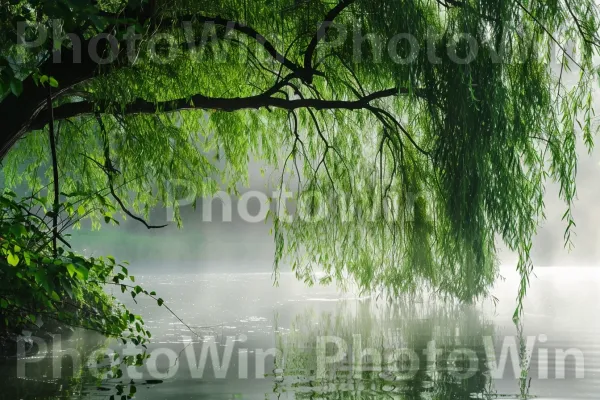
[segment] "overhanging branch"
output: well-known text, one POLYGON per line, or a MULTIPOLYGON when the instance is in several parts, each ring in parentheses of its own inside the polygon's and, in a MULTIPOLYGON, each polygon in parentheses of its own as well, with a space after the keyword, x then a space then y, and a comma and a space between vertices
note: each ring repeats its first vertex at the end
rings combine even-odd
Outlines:
MULTIPOLYGON (((154 102, 140 99, 122 106, 104 106, 85 101, 65 104, 54 109, 54 120, 66 119, 94 113, 107 114, 151 114, 163 112, 172 112, 184 110, 216 110, 228 112, 233 112, 248 109, 277 108, 290 111, 302 108, 311 108, 317 110, 333 109, 353 110, 367 109, 372 101, 393 97, 399 93, 407 92, 396 88, 391 88, 375 92, 355 100, 296 99, 289 99, 269 96, 264 94, 242 98, 229 98, 207 97, 199 94, 189 98, 160 102, 154 102)), ((47 116, 41 115, 29 125, 34 129, 42 129, 48 122, 47 116)))

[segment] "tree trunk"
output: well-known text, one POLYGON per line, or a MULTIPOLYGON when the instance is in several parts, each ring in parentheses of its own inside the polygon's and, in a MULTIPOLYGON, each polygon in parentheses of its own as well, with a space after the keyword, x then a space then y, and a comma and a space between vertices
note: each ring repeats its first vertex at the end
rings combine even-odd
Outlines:
MULTIPOLYGON (((10 149, 29 129, 30 123, 47 108, 48 93, 47 88, 36 84, 33 78, 30 76, 23 81, 23 90, 19 98, 10 93, 0 104, 0 119, 2 123, 0 138, 0 159, 1 161, 10 149)), ((87 49, 87 42, 82 42, 81 62, 74 62, 73 51, 69 49, 63 49, 60 63, 54 63, 52 56, 44 63, 40 69, 41 74, 52 77, 58 81, 60 87, 53 94, 52 99, 56 98, 75 85, 93 77, 98 66, 89 56, 87 49)))

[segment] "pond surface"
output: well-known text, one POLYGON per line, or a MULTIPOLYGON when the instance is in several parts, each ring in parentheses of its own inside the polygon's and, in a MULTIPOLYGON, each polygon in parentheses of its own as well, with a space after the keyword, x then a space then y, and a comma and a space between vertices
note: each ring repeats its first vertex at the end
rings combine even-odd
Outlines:
POLYGON ((148 351, 153 355, 144 367, 127 369, 120 379, 94 379, 96 358, 106 361, 113 351, 125 355, 135 350, 86 332, 77 332, 54 342, 62 347, 46 358, 43 351, 34 358, 21 360, 21 378, 17 378, 15 360, 3 360, 0 399, 101 399, 120 398, 115 385, 122 384, 126 395, 133 380, 136 399, 321 399, 363 398, 378 399, 461 399, 528 398, 555 399, 600 398, 600 269, 570 268, 538 268, 527 297, 523 327, 520 332, 512 322, 518 279, 511 267, 500 270, 505 279, 498 282, 492 293, 496 298, 471 306, 443 303, 424 295, 414 299, 402 299, 389 303, 374 298, 339 292, 333 287, 306 287, 290 274, 281 274, 279 287, 273 287, 271 274, 217 274, 136 276, 136 281, 149 290, 155 290, 194 332, 186 327, 165 309, 149 299, 139 298, 136 305, 127 297, 121 298, 144 317, 153 335, 148 351), (73 367, 71 358, 81 355, 79 366, 73 367))

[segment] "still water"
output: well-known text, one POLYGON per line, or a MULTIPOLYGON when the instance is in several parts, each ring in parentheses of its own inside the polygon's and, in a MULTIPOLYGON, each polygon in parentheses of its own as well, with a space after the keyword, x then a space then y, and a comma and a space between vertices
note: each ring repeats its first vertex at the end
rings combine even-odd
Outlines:
POLYGON ((91 333, 78 331, 48 345, 48 351, 29 352, 33 357, 20 361, 20 372, 14 357, 1 362, 0 399, 121 399, 117 385, 123 385, 123 394, 130 394, 130 383, 135 383, 135 399, 332 399, 353 398, 392 399, 523 399, 528 398, 553 399, 600 398, 600 268, 538 268, 527 297, 522 330, 512 323, 518 279, 511 267, 500 270, 503 277, 491 291, 494 297, 475 305, 448 304, 438 301, 426 294, 389 303, 376 298, 340 292, 334 287, 307 287, 289 274, 281 274, 279 287, 273 287, 271 274, 216 274, 135 276, 147 290, 155 290, 191 329, 150 299, 139 298, 137 303, 119 293, 113 293, 144 317, 153 335, 148 350, 152 355, 144 367, 126 369, 120 379, 104 379, 93 366, 111 359, 111 352, 127 355, 130 349, 91 333))

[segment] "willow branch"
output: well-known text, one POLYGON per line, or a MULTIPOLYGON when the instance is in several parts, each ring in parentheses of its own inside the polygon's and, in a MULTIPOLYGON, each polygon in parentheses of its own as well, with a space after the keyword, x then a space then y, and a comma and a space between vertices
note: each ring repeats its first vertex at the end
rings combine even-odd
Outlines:
POLYGON ((312 76, 314 73, 312 65, 312 59, 317 46, 318 42, 324 38, 336 17, 345 9, 355 1, 353 0, 341 0, 336 6, 327 13, 323 21, 319 27, 316 33, 311 39, 304 55, 304 68, 305 72, 309 78, 309 82, 312 81, 312 76))
POLYGON ((168 226, 166 225, 150 225, 142 218, 135 215, 128 210, 121 198, 117 195, 113 185, 113 175, 118 172, 112 165, 110 158, 109 149, 108 136, 103 122, 101 117, 97 112, 96 117, 103 135, 104 143, 105 162, 104 167, 97 163, 106 174, 108 179, 108 184, 111 195, 118 203, 124 213, 144 225, 148 229, 158 229, 168 226))
MULTIPOLYGON (((152 114, 164 112, 172 112, 184 110, 214 110, 232 112, 249 109, 277 108, 289 111, 304 108, 311 108, 317 110, 356 110, 367 109, 372 101, 393 97, 398 94, 408 93, 405 89, 390 88, 378 91, 354 100, 333 100, 308 98, 300 99, 287 99, 263 94, 241 98, 226 98, 208 97, 198 94, 191 97, 160 102, 154 102, 139 98, 130 103, 121 106, 99 105, 95 103, 86 101, 65 104, 54 109, 54 119, 66 119, 88 114, 152 114)), ((47 118, 40 117, 31 123, 32 129, 42 129, 48 122, 47 118)))
POLYGON ((52 239, 53 249, 53 256, 57 258, 57 248, 58 228, 59 195, 59 181, 57 159, 56 142, 54 128, 54 116, 52 102, 52 92, 49 86, 47 100, 49 112, 49 134, 50 146, 52 161, 53 177, 54 199, 53 205, 52 228, 53 235, 52 239))
POLYGON ((548 29, 547 27, 540 22, 538 18, 518 0, 515 0, 516 4, 543 30, 544 30, 549 37, 561 50, 570 60, 582 70, 584 69, 567 51, 559 42, 548 29))

